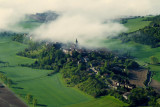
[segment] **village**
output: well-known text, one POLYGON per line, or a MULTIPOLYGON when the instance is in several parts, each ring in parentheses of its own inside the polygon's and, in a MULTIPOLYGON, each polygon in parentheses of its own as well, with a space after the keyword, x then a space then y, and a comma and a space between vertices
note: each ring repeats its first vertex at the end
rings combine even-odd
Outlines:
MULTIPOLYGON (((21 64, 22 67, 30 67, 38 69, 42 69, 53 70, 45 75, 50 78, 59 73, 61 74, 67 87, 74 87, 79 89, 87 94, 97 98, 101 96, 109 95, 119 99, 126 102, 130 102, 132 97, 130 96, 136 96, 137 92, 136 91, 140 92, 139 94, 143 93, 144 87, 149 93, 150 88, 146 88, 149 84, 150 80, 150 71, 142 65, 141 67, 132 56, 127 53, 126 54, 122 54, 117 51, 111 51, 105 48, 88 48, 82 47, 77 38, 73 44, 73 42, 65 43, 44 41, 33 43, 27 48, 23 51, 18 53, 17 55, 23 56, 31 58, 35 58, 37 59, 34 63, 30 64, 21 64), (36 54, 40 52, 40 55, 36 54)), ((29 39, 32 41, 32 37, 30 35, 29 39)), ((13 40, 17 40, 16 36, 13 40)))
MULTIPOLYGON (((51 46, 53 45, 56 49, 60 49, 64 54, 69 56, 67 59, 67 63, 70 62, 75 62, 73 63, 78 65, 82 64, 85 66, 85 70, 89 76, 95 77, 95 76, 99 77, 104 80, 103 81, 107 90, 111 90, 120 91, 119 89, 123 89, 124 90, 120 92, 127 101, 128 97, 131 93, 130 91, 135 88, 138 87, 145 87, 144 83, 147 79, 147 75, 149 71, 148 71, 145 69, 141 68, 138 68, 139 66, 137 63, 133 62, 133 65, 130 60, 129 58, 128 60, 128 56, 124 55, 120 55, 117 53, 110 52, 110 51, 105 48, 89 49, 90 48, 81 47, 77 39, 76 38, 75 43, 72 43, 64 44, 57 42, 50 42, 46 41, 45 44, 47 46, 51 46), (113 60, 108 60, 104 58, 104 59, 99 57, 104 55, 108 55, 108 59, 112 59, 113 60), (135 79, 131 79, 133 78, 129 76, 129 73, 133 73, 132 75, 134 75, 138 77, 135 79), (142 81, 140 76, 137 75, 144 75, 143 78, 143 80, 142 81), (133 72, 134 70, 131 69, 137 68, 137 71, 133 72), (137 73, 138 69, 141 69, 142 72, 138 72, 137 73), (103 66, 107 66, 106 68, 103 66), (130 62, 131 64, 129 65, 130 62), (104 70, 101 69, 103 68, 104 70), (106 63, 107 61, 107 65, 106 63)), ((32 36, 29 36, 29 39, 32 40, 32 36)))
MULTIPOLYGON (((91 49, 79 48, 78 42, 77 38, 75 44, 70 44, 70 47, 65 47, 63 48, 62 46, 61 50, 66 54, 70 55, 71 57, 67 59, 68 63, 69 61, 73 61, 77 63, 78 66, 80 63, 84 63, 86 66, 87 67, 86 70, 90 76, 95 75, 100 75, 100 77, 104 80, 107 87, 106 90, 110 89, 114 90, 118 90, 120 88, 124 88, 129 91, 125 92, 124 90, 123 95, 123 97, 127 100, 129 95, 131 94, 130 90, 131 90, 137 86, 133 84, 131 84, 128 82, 122 83, 116 80, 112 79, 113 78, 109 75, 111 74, 105 73, 101 74, 100 72, 102 71, 100 69, 103 65, 104 67, 105 62, 102 60, 100 61, 95 59, 91 61, 88 56, 88 54, 93 53, 91 52, 99 53, 99 54, 107 52, 107 49, 91 49), (83 54, 83 57, 79 60, 76 59, 78 58, 74 58, 72 57, 74 52, 76 52, 80 54, 83 54)), ((128 69, 121 67, 123 66, 116 66, 112 68, 114 69, 112 70, 122 71, 120 72, 124 72, 128 69)), ((126 57, 123 57, 119 58, 118 56, 115 56, 115 60, 116 59, 120 58, 119 59, 126 60, 126 57)))

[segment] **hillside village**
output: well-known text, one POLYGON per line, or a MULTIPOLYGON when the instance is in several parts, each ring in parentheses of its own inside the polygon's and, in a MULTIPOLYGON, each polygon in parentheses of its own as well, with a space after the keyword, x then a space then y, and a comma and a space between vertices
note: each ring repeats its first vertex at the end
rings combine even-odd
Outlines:
MULTIPOLYGON (((89 76, 93 76, 98 75, 104 80, 107 88, 106 89, 106 90, 111 89, 117 90, 119 88, 124 88, 128 90, 127 92, 123 92, 123 96, 127 101, 129 93, 132 94, 129 91, 136 87, 136 84, 130 84, 129 81, 125 82, 123 82, 116 80, 112 79, 109 73, 105 73, 101 74, 100 71, 101 73, 101 67, 103 67, 105 63, 104 60, 100 60, 102 61, 96 59, 92 60, 92 62, 91 60, 88 56, 88 54, 93 53, 91 52, 100 54, 103 53, 108 53, 107 49, 93 49, 79 48, 78 40, 76 38, 76 40, 75 44, 70 44, 70 46, 66 47, 67 46, 63 46, 60 48, 66 55, 70 55, 71 57, 67 58, 67 62, 68 62, 72 61, 78 65, 82 63, 86 65, 86 71, 87 71, 89 76), (75 58, 73 58, 72 56, 74 52, 77 52, 77 54, 81 54, 84 56, 79 59, 75 58), (92 63, 87 63, 89 62, 91 61, 91 62, 92 63)), ((117 63, 117 65, 116 63, 112 69, 113 70, 120 72, 125 72, 129 69, 123 67, 122 65, 117 63)), ((120 56, 122 57, 116 56, 114 56, 114 59, 118 60, 122 60, 124 61, 128 58, 125 56, 120 56)), ((47 44, 48 46, 48 43, 47 44)))
MULTIPOLYGON (((104 85, 103 89, 107 90, 105 91, 112 90, 117 90, 122 89, 121 94, 127 101, 126 93, 130 93, 130 91, 136 87, 136 84, 132 84, 130 83, 131 77, 129 77, 129 71, 133 69, 135 69, 135 71, 139 71, 137 70, 142 69, 144 68, 139 67, 138 63, 137 63, 131 59, 127 58, 129 57, 125 55, 120 55, 116 53, 111 52, 104 48, 98 49, 89 49, 82 47, 80 47, 77 39, 76 38, 75 43, 72 43, 64 44, 56 42, 54 43, 46 42, 42 43, 50 50, 53 48, 59 51, 63 52, 61 57, 62 59, 61 65, 55 70, 56 69, 52 69, 54 70, 57 72, 61 71, 60 67, 64 66, 63 67, 65 70, 65 65, 72 62, 74 66, 79 68, 79 66, 81 66, 81 70, 85 72, 86 78, 92 77, 95 78, 99 78, 99 76, 101 80, 100 80, 104 85), (68 56, 64 58, 64 56, 68 56)), ((72 81, 70 79, 70 77, 64 77, 68 82, 69 80, 68 85, 69 86, 77 85, 72 81)), ((42 62, 37 62, 30 66, 34 68, 35 66, 39 67, 38 66, 36 63, 40 63, 42 62)), ((57 67, 57 64, 55 62, 54 64, 50 64, 55 68, 57 67)), ((32 40, 32 36, 29 36, 30 40, 32 40)), ((66 75, 66 72, 61 73, 65 75, 66 75)), ((140 77, 139 76, 137 80, 139 80, 140 77)), ((141 81, 143 85, 143 83, 145 81, 141 81)), ((19 54, 17 55, 23 55, 21 54, 23 53, 19 54)), ((79 76, 80 76, 80 74, 76 74, 79 76)), ((81 80, 78 81, 78 82, 79 83, 81 80)), ((147 74, 143 74, 146 75, 147 77, 147 74)), ((54 62, 53 59, 52 62, 54 62)), ((51 75, 53 74, 48 74, 51 75)), ((140 86, 143 87, 145 86, 140 86)))
MULTIPOLYGON (((139 65, 136 61, 126 54, 119 54, 115 52, 102 48, 96 49, 89 49, 79 46, 78 39, 76 39, 74 43, 70 43, 66 44, 55 42, 56 43, 51 42, 41 41, 40 43, 32 42, 30 43, 28 48, 16 54, 22 56, 32 58, 36 58, 35 62, 31 64, 21 64, 22 67, 30 67, 38 69, 43 69, 54 70, 45 76, 52 76, 59 72, 61 73, 64 80, 68 87, 76 87, 82 91, 96 98, 101 96, 108 95, 108 94, 114 96, 119 99, 126 102, 133 101, 133 104, 135 104, 131 97, 136 97, 135 94, 136 91, 140 92, 144 90, 145 85, 147 86, 148 82, 150 82, 150 76, 148 76, 148 70, 139 65)), ((18 35, 13 37, 12 40, 20 42, 23 40, 24 34, 18 35)), ((150 94, 148 87, 145 92, 151 97, 155 93, 150 94)), ((24 36, 30 39, 25 40, 33 41, 31 36, 24 36)), ((22 42, 26 43, 25 41, 22 42)))
POLYGON ((160 107, 160 0, 143 0, 139 1, 133 0, 125 0, 121 1, 113 0, 87 0, 83 1, 67 0, 47 0, 43 1, 37 0, 33 1, 29 0, 0 0, 0 10, 1 14, 0 23, 0 107, 160 107))

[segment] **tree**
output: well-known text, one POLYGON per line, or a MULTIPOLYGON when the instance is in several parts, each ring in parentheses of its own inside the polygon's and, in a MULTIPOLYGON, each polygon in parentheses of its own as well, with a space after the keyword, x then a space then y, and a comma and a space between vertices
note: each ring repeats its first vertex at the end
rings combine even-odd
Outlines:
POLYGON ((106 69, 108 66, 108 62, 106 60, 104 66, 106 69))
POLYGON ((147 95, 148 97, 147 93, 148 94, 146 89, 142 88, 135 88, 130 92, 133 93, 129 95, 129 104, 130 102, 131 106, 136 107, 134 106, 139 106, 145 104, 147 104, 149 99, 148 99, 147 95))
POLYGON ((86 65, 84 63, 80 63, 78 66, 78 69, 81 70, 85 70, 86 69, 86 65))
POLYGON ((27 94, 25 98, 26 98, 28 104, 32 101, 33 97, 32 95, 28 94, 27 94))
POLYGON ((33 98, 32 104, 33 102, 33 107, 36 107, 37 103, 38 103, 37 100, 38 99, 33 98))
POLYGON ((134 69, 139 67, 139 64, 138 63, 134 61, 130 61, 127 67, 128 68, 134 69))
POLYGON ((158 64, 159 62, 158 58, 154 56, 152 56, 150 57, 151 63, 152 64, 158 64))
POLYGON ((12 85, 13 81, 11 79, 7 79, 7 83, 9 87, 12 85))
POLYGON ((2 77, 2 81, 5 83, 7 83, 7 78, 4 74, 2 77))

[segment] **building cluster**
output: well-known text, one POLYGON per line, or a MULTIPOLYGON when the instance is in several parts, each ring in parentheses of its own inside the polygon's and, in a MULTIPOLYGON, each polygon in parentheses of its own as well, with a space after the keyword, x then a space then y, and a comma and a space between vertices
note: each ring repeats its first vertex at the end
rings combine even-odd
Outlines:
POLYGON ((111 85, 108 86, 110 87, 114 87, 112 88, 117 89, 119 87, 123 87, 129 89, 133 89, 135 87, 133 85, 129 84, 123 84, 113 80, 111 80, 111 85))
MULTIPOLYGON (((68 55, 72 56, 74 52, 77 52, 81 54, 85 54, 82 58, 77 60, 77 58, 75 58, 71 57, 67 59, 68 62, 73 61, 79 65, 81 63, 85 63, 87 66, 86 71, 88 71, 88 75, 98 75, 100 71, 100 67, 103 66, 104 66, 104 62, 103 61, 93 60, 91 61, 88 57, 87 55, 92 52, 96 52, 100 53, 104 52, 104 48, 103 50, 92 50, 83 48, 79 48, 78 43, 77 39, 75 44, 70 44, 69 46, 63 47, 65 46, 61 47, 61 50, 66 54, 70 54, 68 55)), ((130 84, 123 84, 114 80, 110 79, 108 80, 112 81, 108 83, 107 81, 106 86, 107 84, 108 88, 116 90, 118 89, 118 87, 126 88, 126 89, 130 90, 134 88, 134 86, 130 84)), ((106 74, 108 73, 103 73, 105 74, 101 75, 102 78, 110 78, 110 75, 106 74)), ((118 71, 122 69, 119 67, 113 67, 114 70, 118 70, 118 71)), ((128 98, 124 95, 123 97, 126 99, 128 98)))

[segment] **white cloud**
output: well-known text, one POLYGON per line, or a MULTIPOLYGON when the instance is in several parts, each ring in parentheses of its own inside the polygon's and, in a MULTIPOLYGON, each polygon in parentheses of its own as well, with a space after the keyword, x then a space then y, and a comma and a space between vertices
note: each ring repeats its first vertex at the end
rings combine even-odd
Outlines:
POLYGON ((52 22, 48 24, 45 24, 40 27, 31 33, 36 35, 35 38, 41 39, 45 39, 62 42, 73 41, 77 38, 78 38, 80 42, 84 45, 86 45, 88 40, 94 39, 95 40, 104 39, 104 38, 109 36, 113 36, 120 33, 121 32, 126 30, 126 28, 122 25, 118 23, 113 22, 112 19, 128 16, 142 15, 155 14, 159 14, 160 12, 160 1, 158 0, 11 0, 0 0, 0 24, 1 24, 0 28, 7 29, 12 29, 11 25, 18 21, 19 20, 26 14, 39 12, 43 12, 48 10, 52 10, 57 12, 57 13, 61 15, 57 20, 52 22), (106 21, 107 23, 105 24, 102 22, 106 21))

